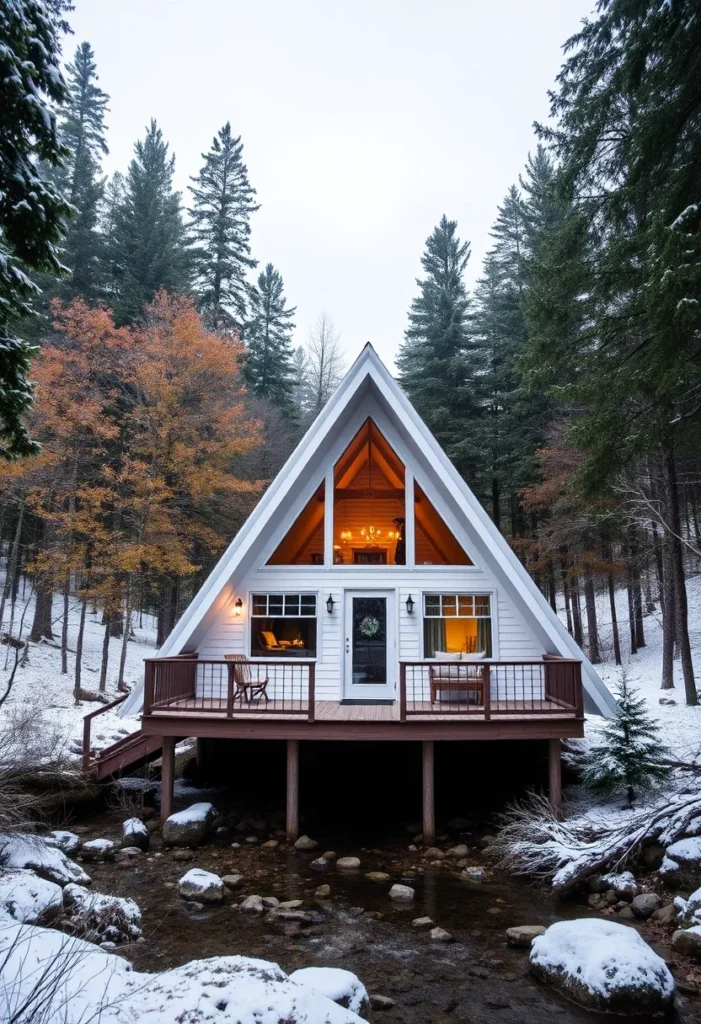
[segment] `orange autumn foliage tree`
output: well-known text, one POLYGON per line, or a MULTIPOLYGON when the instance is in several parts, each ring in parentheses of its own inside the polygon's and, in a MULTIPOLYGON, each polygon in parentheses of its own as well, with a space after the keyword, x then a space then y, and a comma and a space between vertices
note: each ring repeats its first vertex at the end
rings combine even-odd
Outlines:
POLYGON ((56 334, 34 363, 33 375, 38 384, 33 430, 43 446, 40 454, 14 466, 0 468, 4 480, 26 503, 37 523, 35 549, 29 567, 38 594, 48 594, 49 626, 52 592, 64 594, 64 672, 66 668, 66 629, 69 592, 81 600, 75 684, 76 696, 80 696, 80 659, 87 601, 102 607, 106 624, 99 688, 105 689, 110 632, 116 619, 124 628, 119 680, 121 684, 134 599, 158 609, 160 637, 172 627, 179 606, 249 513, 264 484, 240 478, 236 462, 261 444, 260 426, 245 412, 239 363, 243 348, 239 340, 219 337, 205 331, 191 300, 160 293, 148 309, 143 327, 116 329, 108 309, 90 309, 81 301, 53 309, 56 334))

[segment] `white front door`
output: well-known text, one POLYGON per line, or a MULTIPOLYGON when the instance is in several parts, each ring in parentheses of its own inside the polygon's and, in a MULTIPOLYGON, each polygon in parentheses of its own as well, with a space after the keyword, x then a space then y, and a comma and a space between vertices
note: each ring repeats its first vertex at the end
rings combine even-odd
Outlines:
POLYGON ((396 640, 395 595, 393 591, 345 591, 344 674, 344 700, 395 700, 396 668, 396 640))

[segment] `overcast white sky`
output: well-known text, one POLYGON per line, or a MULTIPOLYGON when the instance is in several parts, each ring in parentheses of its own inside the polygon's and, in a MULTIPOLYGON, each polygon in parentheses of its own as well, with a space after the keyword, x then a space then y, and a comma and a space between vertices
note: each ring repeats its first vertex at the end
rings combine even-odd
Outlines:
POLYGON ((110 95, 108 171, 127 169, 134 142, 153 115, 176 153, 176 185, 184 192, 215 132, 228 120, 243 139, 245 158, 262 207, 252 220, 253 254, 262 263, 270 261, 282 272, 289 301, 297 307, 296 341, 303 343, 317 314, 325 308, 339 329, 349 361, 369 339, 390 365, 402 339, 425 239, 444 212, 459 223, 460 236, 472 241, 470 283, 478 277, 498 205, 535 145, 532 122, 547 117, 547 95, 562 61, 561 46, 593 8, 593 0, 76 0, 71 19, 76 38, 66 40, 65 55, 70 58, 77 42, 88 39, 95 51, 102 86, 110 95))

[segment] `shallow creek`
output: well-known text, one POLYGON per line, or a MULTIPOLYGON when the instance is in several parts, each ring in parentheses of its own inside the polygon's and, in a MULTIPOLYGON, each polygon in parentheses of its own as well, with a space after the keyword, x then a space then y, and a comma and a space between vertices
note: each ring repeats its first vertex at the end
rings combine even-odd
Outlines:
MULTIPOLYGON (((140 970, 161 971, 200 957, 239 954, 273 960, 288 972, 309 965, 345 967, 357 974, 369 990, 394 999, 395 1007, 376 1013, 378 1022, 449 1024, 456 1022, 530 1024, 608 1021, 612 1018, 586 1012, 536 982, 527 973, 527 952, 506 947, 503 930, 515 924, 549 924, 559 919, 592 915, 582 902, 564 902, 517 879, 492 874, 481 884, 464 883, 448 866, 426 867, 419 854, 406 851, 412 838, 400 835, 371 838, 372 847, 346 835, 313 832, 320 845, 313 853, 296 853, 284 842, 274 851, 243 842, 251 830, 210 841, 185 862, 175 860, 173 851, 162 848, 158 829, 151 834, 151 851, 133 864, 87 864, 95 889, 134 898, 142 908, 144 941, 119 949, 140 970), (245 876, 244 888, 228 895, 222 905, 192 911, 178 895, 175 883, 190 867, 245 876), (319 922, 299 930, 243 915, 232 905, 251 893, 285 900, 304 899, 304 909, 319 911, 319 922), (361 870, 350 875, 331 866, 321 872, 310 865, 325 849, 361 859, 361 870), (412 928, 412 920, 425 915, 453 935, 453 943, 433 943, 426 932, 412 928), (406 907, 391 903, 387 893, 395 880, 416 888, 415 902, 406 907), (368 871, 386 871, 392 882, 375 883, 364 878, 368 871), (313 892, 324 882, 331 886, 331 898, 316 900, 313 892), (233 840, 241 842, 241 849, 230 848, 233 840)), ((124 814, 108 810, 73 824, 84 840, 101 836, 117 839, 124 814)), ((470 863, 483 862, 476 828, 450 837, 453 842, 465 842, 470 848, 470 863)), ((668 934, 644 925, 642 934, 665 958, 669 958, 668 934)), ((700 1021, 698 1001, 682 997, 680 1021, 700 1021)))

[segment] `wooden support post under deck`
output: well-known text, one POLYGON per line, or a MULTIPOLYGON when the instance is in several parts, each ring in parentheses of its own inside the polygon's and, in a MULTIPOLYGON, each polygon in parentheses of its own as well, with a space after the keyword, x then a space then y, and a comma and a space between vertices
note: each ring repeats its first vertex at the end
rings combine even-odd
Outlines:
POLYGON ((294 739, 287 739, 287 746, 286 832, 288 839, 293 843, 299 836, 299 741, 294 739))
POLYGON ((559 821, 563 819, 562 798, 561 755, 561 742, 560 738, 551 738, 548 743, 549 787, 549 799, 554 812, 559 821))
POLYGON ((174 770, 175 736, 163 736, 161 782, 161 824, 171 815, 173 806, 174 770))
POLYGON ((423 812, 422 821, 423 844, 434 844, 436 834, 434 796, 434 741, 425 739, 422 743, 423 812))

